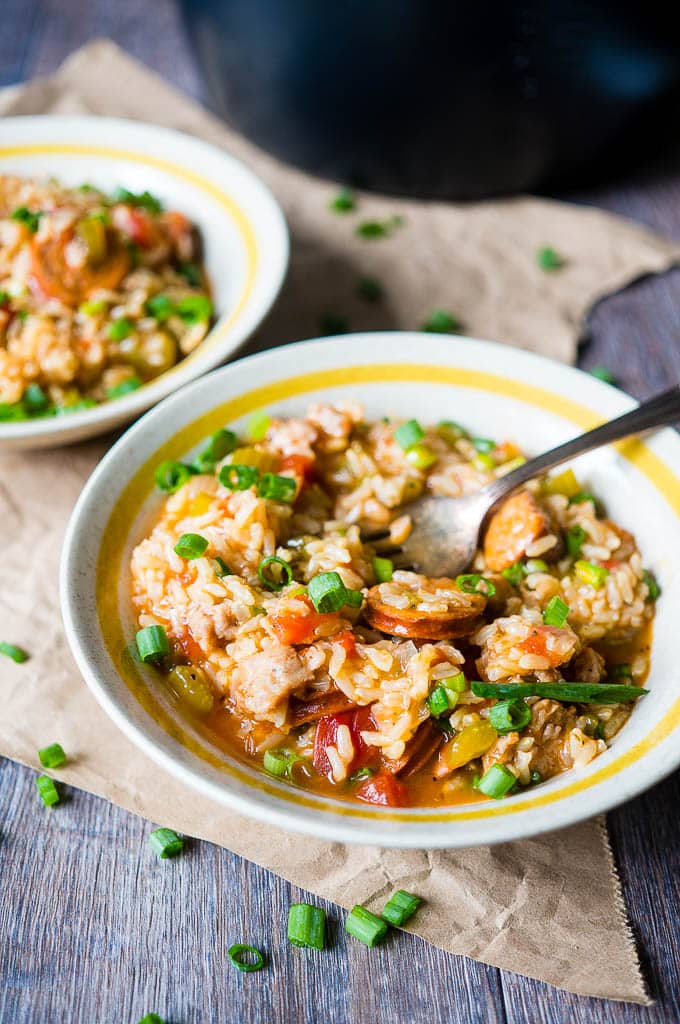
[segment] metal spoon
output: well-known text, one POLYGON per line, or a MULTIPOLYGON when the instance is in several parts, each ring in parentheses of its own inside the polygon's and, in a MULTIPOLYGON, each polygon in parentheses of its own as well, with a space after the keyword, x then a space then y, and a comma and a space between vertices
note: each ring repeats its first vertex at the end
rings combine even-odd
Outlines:
MULTIPOLYGON (((501 501, 528 481, 581 454, 650 428, 680 421, 680 384, 641 404, 635 409, 526 462, 516 469, 490 483, 478 491, 458 498, 425 496, 407 506, 412 522, 412 531, 404 543, 385 552, 393 555, 396 568, 410 568, 425 575, 454 577, 469 567, 478 546, 480 531, 490 513, 501 501)), ((380 535, 374 535, 369 539, 378 540, 380 535)))

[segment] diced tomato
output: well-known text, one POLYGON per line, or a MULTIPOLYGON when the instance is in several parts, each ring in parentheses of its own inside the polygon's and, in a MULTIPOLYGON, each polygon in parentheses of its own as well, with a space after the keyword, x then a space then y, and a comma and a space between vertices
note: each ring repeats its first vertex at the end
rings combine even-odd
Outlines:
POLYGON ((618 569, 621 565, 621 561, 613 558, 602 562, 602 566, 610 571, 618 569))
POLYGON ((315 460, 312 456, 308 456, 300 454, 290 454, 282 458, 279 465, 279 472, 283 472, 287 471, 300 479, 304 485, 313 481, 315 474, 315 460))
POLYGON ((195 640, 188 628, 178 641, 182 652, 189 662, 193 664, 200 664, 205 658, 205 654, 200 646, 195 640))
POLYGON ((342 725, 346 725, 350 732, 354 748, 354 756, 348 767, 348 775, 366 764, 374 754, 374 750, 365 743, 361 735, 362 731, 372 728, 369 707, 362 707, 355 710, 328 715, 318 720, 315 736, 313 754, 313 765, 317 772, 327 776, 331 774, 331 765, 326 753, 327 746, 336 746, 338 728, 342 725))
POLYGON ((115 227, 142 248, 149 248, 158 241, 158 237, 156 229, 149 214, 143 209, 125 204, 118 204, 113 207, 112 214, 112 220, 115 227))
POLYGON ((392 807, 402 807, 409 806, 410 801, 408 787, 395 776, 386 772, 381 772, 369 778, 357 788, 355 796, 360 800, 377 805, 392 807))
POLYGON ((341 633, 332 638, 333 642, 341 644, 345 650, 349 658, 357 657, 356 644, 354 633, 349 628, 341 633))
POLYGON ((270 621, 278 637, 283 644, 312 644, 316 638, 315 629, 324 624, 328 624, 340 621, 337 613, 318 613, 311 608, 308 612, 301 614, 287 614, 273 615, 270 621))
POLYGON ((191 233, 192 229, 191 221, 181 212, 174 210, 169 210, 164 213, 162 218, 170 236, 175 242, 182 239, 191 233))
POLYGON ((521 648, 528 653, 541 656, 545 656, 547 652, 545 632, 537 628, 533 630, 525 640, 520 644, 521 648))

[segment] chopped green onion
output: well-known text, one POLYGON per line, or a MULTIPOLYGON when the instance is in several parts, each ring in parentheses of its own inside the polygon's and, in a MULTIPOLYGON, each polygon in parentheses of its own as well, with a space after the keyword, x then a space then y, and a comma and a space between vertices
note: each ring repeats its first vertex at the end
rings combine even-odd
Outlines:
POLYGON ((520 560, 500 572, 502 576, 515 587, 519 586, 523 579, 525 574, 525 568, 520 560))
POLYGON ((401 927, 407 922, 417 909, 422 902, 421 898, 404 890, 397 890, 390 898, 386 904, 382 912, 382 918, 395 927, 401 927))
POLYGON ((184 263, 179 266, 179 272, 189 284, 195 287, 198 287, 202 285, 202 277, 200 269, 195 263, 184 263))
POLYGON ((532 784, 537 784, 542 782, 542 775, 539 770, 532 771, 530 776, 530 780, 532 784))
POLYGON ((478 791, 491 798, 496 799, 501 799, 510 791, 517 781, 516 777, 511 770, 504 765, 496 763, 491 766, 478 782, 477 787, 478 791))
POLYGON ((66 762, 66 756, 62 746, 58 743, 53 743, 39 750, 38 754, 41 765, 45 768, 52 769, 60 767, 66 762))
POLYGON ((455 315, 443 309, 434 309, 426 321, 421 326, 421 330, 428 333, 456 333, 462 330, 463 325, 455 315))
POLYGON ((569 504, 578 504, 589 501, 596 505, 596 498, 589 492, 580 491, 569 498, 569 504))
POLYGON ((303 762, 304 758, 286 749, 274 749, 265 751, 263 758, 263 765, 266 771, 270 774, 277 777, 290 777, 293 766, 297 763, 303 762))
POLYGON ((535 573, 543 573, 548 571, 548 565, 543 559, 528 559, 525 563, 525 571, 527 575, 535 573))
POLYGON ((609 574, 609 570, 602 566, 597 565, 587 561, 579 560, 574 563, 574 574, 584 583, 591 586, 595 589, 601 589, 604 585, 606 578, 609 574))
POLYGON ((165 859, 176 856, 183 850, 184 844, 184 840, 178 833, 171 829, 167 828, 158 828, 150 833, 148 839, 149 843, 154 851, 160 859, 165 859))
POLYGON ((543 612, 542 617, 545 625, 561 628, 565 623, 570 611, 569 605, 564 602, 559 596, 556 595, 551 598, 543 612))
POLYGON ((476 574, 463 574, 456 577, 456 585, 462 592, 470 594, 480 594, 489 598, 494 596, 496 592, 496 588, 492 581, 482 575, 476 574), (481 590, 479 584, 483 585, 481 590))
POLYGON ((27 419, 28 415, 26 410, 21 402, 15 403, 0 403, 0 421, 4 422, 15 421, 19 421, 27 419))
POLYGON ((136 390, 142 386, 142 382, 137 376, 132 376, 122 381, 118 384, 108 389, 105 396, 110 400, 119 398, 136 390))
POLYGON ((457 441, 467 437, 468 435, 464 428, 454 421, 442 421, 436 426, 437 434, 451 447, 455 447, 457 441))
POLYGON ((652 572, 650 570, 644 569, 642 575, 642 579, 648 588, 648 601, 656 601, 661 594, 661 588, 652 572))
POLYGON ((497 446, 495 440, 479 437, 471 438, 473 445, 477 452, 482 453, 488 453, 494 450, 497 446))
POLYGON ((136 634, 136 645, 141 661, 145 663, 159 661, 170 653, 170 648, 167 634, 163 626, 157 625, 152 625, 139 630, 136 634))
POLYGON ((172 299, 167 295, 163 293, 159 293, 150 297, 145 303, 145 311, 159 323, 163 323, 172 316, 175 311, 175 305, 172 299))
POLYGON ((350 783, 357 783, 371 777, 375 774, 374 770, 367 767, 364 767, 351 775, 349 779, 350 783))
POLYGON ((100 299, 98 300, 88 300, 80 304, 78 308, 81 313, 88 316, 94 316, 106 310, 107 304, 105 300, 100 299))
POLYGON ((272 422, 271 418, 265 411, 261 410, 252 414, 248 421, 247 428, 247 432, 250 438, 255 441, 260 441, 264 439, 272 422))
POLYGON ((31 233, 36 233, 38 229, 40 219, 44 214, 40 211, 31 212, 26 206, 20 206, 13 211, 11 215, 11 219, 18 221, 24 224, 31 233))
POLYGON ((259 471, 256 467, 243 465, 226 465, 221 468, 219 475, 219 480, 221 484, 231 490, 246 490, 258 480, 259 475, 259 471))
POLYGON ((437 461, 438 457, 434 451, 426 445, 422 444, 417 444, 406 450, 406 458, 408 462, 416 468, 422 470, 428 469, 437 461))
POLYGON ((177 555, 187 560, 191 560, 203 556, 209 545, 209 541, 203 536, 193 533, 185 533, 180 536, 173 549, 177 555))
POLYGON ((356 207, 356 196, 353 190, 348 187, 343 187, 338 192, 334 198, 329 203, 329 209, 334 212, 339 213, 346 213, 354 211, 356 207))
POLYGON ((20 664, 25 662, 29 659, 29 655, 24 649, 20 647, 5 641, 0 641, 0 654, 4 655, 12 659, 15 663, 20 664))
POLYGON ((45 775, 41 775, 36 778, 35 783, 43 803, 46 806, 52 806, 60 802, 60 796, 57 787, 52 779, 45 775))
POLYGON ((202 471, 212 471, 216 463, 232 452, 236 448, 238 441, 236 434, 229 429, 220 429, 212 434, 205 448, 200 452, 195 461, 196 467, 202 471))
POLYGON ((152 1012, 147 1014, 139 1020, 138 1024, 166 1024, 166 1021, 157 1014, 152 1012))
POLYGON ((33 413, 45 410, 49 404, 49 399, 41 387, 36 383, 30 383, 24 392, 22 400, 29 412, 33 413))
POLYGON ((227 952, 230 961, 239 971, 247 973, 258 971, 263 967, 265 962, 263 954, 253 946, 241 943, 237 943, 230 946, 227 952))
POLYGON ((492 707, 489 712, 488 720, 501 736, 514 731, 519 731, 527 726, 531 720, 531 711, 528 705, 521 699, 500 701, 492 707))
POLYGON ((391 581, 393 574, 394 567, 392 559, 381 557, 373 557, 373 567, 375 576, 378 583, 382 583, 391 581))
POLYGON ((170 460, 166 460, 159 465, 155 471, 154 476, 157 487, 166 493, 175 493, 182 485, 188 481, 193 474, 192 468, 182 463, 170 460))
POLYGON ((221 557, 217 556, 213 560, 216 574, 218 578, 222 578, 226 576, 231 575, 231 571, 228 566, 221 557))
POLYGON ((111 198, 113 203, 122 203, 143 208, 149 212, 155 214, 161 213, 163 209, 162 202, 146 190, 141 193, 134 193, 122 187, 117 187, 113 193, 111 198))
POLYGON ((364 598, 360 591, 354 591, 347 589, 338 572, 332 571, 319 574, 311 579, 308 584, 308 595, 314 606, 315 610, 321 613, 329 613, 339 611, 343 606, 348 605, 359 608, 364 598))
POLYGON ((73 402, 67 405, 58 406, 55 411, 57 415, 71 414, 71 413, 85 410, 96 407, 97 403, 94 399, 86 398, 73 402))
POLYGON ((455 708, 459 698, 459 694, 453 690, 446 687, 446 685, 442 682, 433 689, 426 702, 432 716, 436 718, 455 708))
POLYGON ((349 323, 346 318, 333 314, 326 314, 320 319, 319 324, 320 333, 325 336, 338 335, 348 333, 350 329, 349 323))
POLYGON ((632 678, 632 669, 630 664, 626 663, 621 663, 611 668, 608 672, 608 678, 632 678))
POLYGON ((131 334, 134 329, 134 322, 130 319, 124 317, 113 321, 108 325, 107 332, 109 338, 114 341, 118 342, 124 340, 131 334))
POLYGON ((377 302, 381 300, 384 294, 384 289, 381 283, 376 279, 369 277, 361 277, 357 283, 356 292, 358 297, 367 302, 377 302))
POLYGON ((260 606, 251 606, 251 612, 252 616, 262 615, 266 615, 267 613, 265 608, 260 606))
POLYGON ((286 503, 291 503, 295 498, 297 491, 297 482, 293 477, 277 475, 270 472, 263 474, 258 483, 258 497, 286 503))
POLYGON ((192 325, 209 321, 213 312, 213 304, 209 297, 205 295, 189 295, 179 300, 176 304, 176 311, 180 318, 187 324, 192 325))
POLYGON ((392 234, 393 230, 401 224, 401 218, 394 217, 384 221, 367 220, 360 223, 355 230, 358 237, 366 239, 380 239, 385 238, 392 234))
POLYGON ((581 525, 572 525, 566 532, 566 540, 568 553, 571 557, 576 558, 580 555, 582 546, 587 536, 586 532, 581 525))
POLYGON ((295 946, 323 950, 325 945, 325 927, 326 917, 325 912, 322 908, 307 904, 291 904, 289 910, 287 935, 289 942, 295 946))
POLYGON ((475 468, 482 472, 488 472, 493 470, 497 467, 495 461, 492 455, 488 453, 483 452, 476 454, 472 461, 475 468))
POLYGON ((360 905, 355 905, 345 921, 345 930, 350 934, 368 947, 373 947, 382 941, 386 935, 388 930, 387 923, 360 905))
POLYGON ((581 703, 618 703, 636 699, 646 694, 647 690, 634 686, 607 684, 594 684, 579 682, 541 683, 490 683, 474 680, 471 684, 471 690, 478 697, 508 699, 535 696, 561 701, 581 703))
POLYGON ((616 380, 615 376, 610 369, 604 366, 596 366, 589 371, 592 376, 601 381, 610 385, 614 385, 616 380))
POLYGON ((447 677, 441 681, 446 688, 458 694, 462 693, 466 690, 468 685, 464 673, 460 671, 455 676, 447 677))
POLYGON ((293 573, 289 563, 277 556, 270 556, 263 559, 258 566, 258 575, 261 581, 266 588, 272 591, 279 591, 292 581, 293 577, 293 573), (268 567, 278 566, 280 569, 279 579, 268 567))
POLYGON ((404 451, 408 451, 412 447, 422 441, 425 436, 425 432, 416 419, 411 419, 396 428, 393 435, 395 440, 404 451))
POLYGON ((564 266, 564 260, 555 249, 549 246, 539 248, 536 252, 536 260, 539 268, 545 271, 551 271, 559 269, 564 266))

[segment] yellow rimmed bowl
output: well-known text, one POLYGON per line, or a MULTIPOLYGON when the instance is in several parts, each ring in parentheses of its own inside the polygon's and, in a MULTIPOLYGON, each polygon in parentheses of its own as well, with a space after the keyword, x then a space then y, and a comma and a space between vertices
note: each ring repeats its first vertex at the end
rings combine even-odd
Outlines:
POLYGON ((677 552, 680 548, 680 438, 669 429, 581 457, 574 465, 581 479, 605 502, 609 515, 636 535, 646 563, 658 576, 663 590, 655 622, 649 695, 638 702, 630 720, 606 752, 582 770, 568 772, 529 791, 495 802, 417 809, 386 809, 328 799, 270 778, 211 745, 167 702, 153 670, 136 665, 124 652, 136 629, 129 596, 129 556, 163 498, 154 490, 153 469, 162 459, 187 459, 210 432, 225 425, 242 430, 249 412, 264 407, 281 416, 303 414, 310 401, 361 400, 369 420, 383 416, 414 417, 425 423, 454 418, 482 436, 512 439, 529 453, 537 453, 635 405, 630 397, 578 371, 509 347, 467 338, 385 332, 299 343, 244 359, 198 380, 151 411, 119 440, 95 471, 79 499, 68 528, 61 565, 61 601, 68 640, 87 683, 108 714, 137 745, 178 779, 221 804, 270 823, 331 839, 400 847, 458 847, 507 841, 566 826, 617 805, 653 784, 680 764, 680 667, 675 651, 680 584, 677 552))
POLYGON ((172 369, 130 394, 89 409, 44 419, 0 423, 0 448, 46 448, 95 436, 128 422, 183 385, 226 361, 261 323, 277 297, 287 269, 289 248, 285 217, 271 192, 253 172, 222 150, 182 133, 139 122, 92 116, 32 116, 0 119, 0 173, 29 177, 52 177, 69 186, 88 182, 109 192, 121 185, 133 192, 150 191, 168 207, 184 212, 200 229, 204 247, 204 261, 211 283, 217 320, 204 341, 172 369))

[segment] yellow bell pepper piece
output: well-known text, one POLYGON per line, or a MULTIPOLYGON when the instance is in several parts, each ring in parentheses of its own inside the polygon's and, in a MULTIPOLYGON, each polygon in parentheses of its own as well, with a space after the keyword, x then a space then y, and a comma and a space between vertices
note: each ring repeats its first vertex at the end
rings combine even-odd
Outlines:
POLYGON ((573 471, 569 469, 561 473, 547 478, 544 483, 543 488, 544 492, 548 494, 560 494, 570 498, 575 496, 582 491, 582 487, 573 471))
POLYGON ((498 735, 494 727, 485 719, 481 719, 465 727, 446 744, 442 751, 444 759, 451 769, 456 769, 481 756, 493 745, 498 735))

